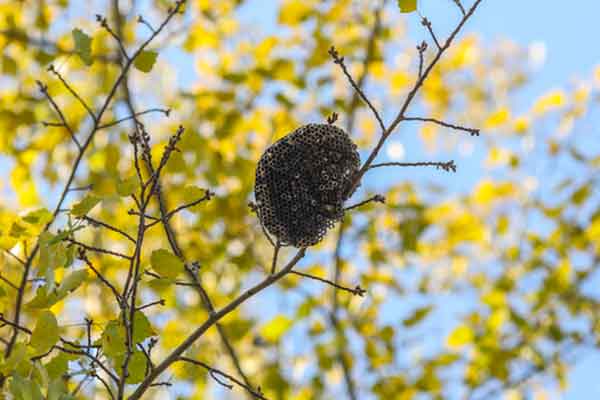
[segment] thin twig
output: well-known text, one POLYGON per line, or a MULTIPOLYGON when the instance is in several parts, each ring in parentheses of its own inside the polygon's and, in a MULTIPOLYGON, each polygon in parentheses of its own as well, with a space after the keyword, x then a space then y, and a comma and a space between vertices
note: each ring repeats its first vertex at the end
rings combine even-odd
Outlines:
POLYGON ((118 44, 121 52, 125 60, 129 60, 129 56, 125 48, 122 40, 109 26, 106 18, 99 14, 96 14, 96 19, 100 24, 115 40, 118 44))
POLYGON ((427 42, 423 41, 422 42, 421 44, 417 46, 417 48, 419 55, 419 60, 418 75, 419 79, 422 75, 423 71, 424 58, 424 54, 427 48, 428 47, 427 42))
POLYGON ((359 295, 357 296, 363 297, 367 290, 361 288, 358 284, 355 288, 349 288, 334 282, 330 280, 313 275, 293 270, 292 269, 291 273, 310 279, 319 281, 334 287, 335 288, 346 291, 354 295, 359 295))
POLYGON ((343 72, 354 89, 359 95, 362 100, 366 103, 373 113, 379 124, 382 130, 386 129, 382 119, 376 109, 372 104, 365 94, 363 90, 354 80, 350 74, 344 62, 344 57, 340 57, 337 51, 333 45, 329 50, 330 55, 334 61, 335 64, 339 65, 343 72))
POLYGON ((188 203, 182 205, 167 213, 160 218, 146 225, 146 228, 149 228, 163 221, 168 221, 172 217, 179 212, 189 208, 193 207, 205 201, 209 201, 215 194, 209 190, 206 190, 205 195, 198 199, 188 203))
POLYGON ((344 211, 349 211, 353 209, 358 208, 362 206, 371 202, 374 202, 385 203, 385 198, 383 195, 377 194, 365 200, 351 206, 344 208, 344 211))
POLYGON ((273 253, 271 268, 271 275, 272 275, 276 272, 277 262, 279 251, 281 247, 281 243, 278 239, 275 245, 273 253))
POLYGON ((233 386, 222 381, 216 376, 219 375, 225 378, 243 388, 254 397, 259 399, 266 400, 266 399, 260 389, 261 388, 255 389, 240 381, 234 377, 203 362, 187 357, 181 356, 183 357, 179 357, 179 361, 187 362, 205 368, 217 383, 231 390, 233 386))
POLYGON ((413 163, 407 162, 391 162, 379 163, 371 165, 370 168, 371 169, 390 166, 411 167, 430 166, 438 168, 436 169, 441 169, 447 172, 456 172, 457 168, 453 160, 446 162, 411 162, 413 163))
POLYGON ((465 10, 461 2, 461 0, 453 0, 454 2, 459 8, 463 16, 465 16, 465 10))
POLYGON ((421 24, 427 28, 432 38, 438 49, 439 50, 441 50, 441 47, 435 34, 433 30, 431 22, 425 17, 423 17, 421 21, 421 24))
POLYGON ((472 136, 480 136, 480 129, 464 127, 459 125, 449 123, 433 118, 411 117, 403 117, 402 120, 407 121, 416 121, 429 122, 434 123, 439 125, 457 130, 468 132, 472 136))
POLYGON ((166 116, 169 117, 171 110, 169 109, 156 108, 152 108, 144 111, 139 112, 134 115, 130 115, 126 117, 113 121, 107 123, 99 126, 98 129, 103 129, 111 127, 119 124, 126 121, 131 120, 146 114, 153 113, 162 113, 166 116))
POLYGON ((131 260, 131 256, 126 255, 118 252, 102 248, 91 246, 71 238, 66 237, 64 240, 72 244, 79 246, 87 251, 105 254, 114 256, 129 260, 131 260))
POLYGON ((55 69, 53 64, 50 64, 47 69, 48 71, 52 73, 62 82, 64 87, 76 98, 85 109, 91 117, 95 123, 98 119, 98 118, 91 109, 90 107, 83 99, 69 84, 59 72, 55 69))
POLYGON ((25 261, 18 256, 13 253, 12 252, 12 251, 8 249, 2 248, 2 252, 3 251, 8 255, 14 259, 22 265, 25 265, 26 263, 25 261))
POLYGON ((15 290, 19 290, 18 289, 17 285, 16 285, 8 279, 1 274, 0 275, 0 280, 1 280, 7 284, 7 285, 15 290))
POLYGON ((80 151, 82 146, 76 136, 74 131, 70 125, 67 121, 63 113, 60 108, 54 100, 49 94, 47 86, 38 80, 36 80, 39 89, 49 102, 56 113, 62 121, 60 124, 55 124, 43 122, 44 125, 49 126, 61 126, 66 128, 71 138, 80 151))
POLYGON ((139 15, 138 18, 138 23, 140 23, 146 26, 150 31, 154 33, 155 31, 155 30, 149 22, 144 19, 142 15, 139 15))
POLYGON ((165 304, 165 300, 163 299, 159 299, 161 300, 154 301, 137 307, 136 310, 139 311, 143 310, 143 309, 151 307, 155 305, 159 305, 164 306, 165 304))
POLYGON ((96 227, 100 226, 120 234, 126 238, 130 241, 134 243, 136 242, 134 238, 130 235, 120 229, 113 226, 104 222, 94 219, 88 216, 83 216, 78 218, 81 219, 89 223, 91 226, 96 227))
POLYGON ((80 248, 78 254, 78 258, 84 262, 95 274, 100 280, 103 283, 111 290, 116 299, 118 304, 122 304, 122 298, 120 294, 114 285, 109 282, 107 278, 102 275, 93 265, 85 253, 85 250, 82 248, 80 248))

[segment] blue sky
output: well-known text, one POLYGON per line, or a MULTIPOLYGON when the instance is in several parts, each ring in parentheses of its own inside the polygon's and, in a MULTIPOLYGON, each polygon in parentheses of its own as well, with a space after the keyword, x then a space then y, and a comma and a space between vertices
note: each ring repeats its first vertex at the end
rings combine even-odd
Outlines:
MULTIPOLYGON (((519 93, 518 104, 528 105, 538 96, 549 89, 564 86, 577 77, 588 77, 596 65, 600 64, 600 47, 597 42, 600 37, 600 0, 575 0, 570 2, 554 0, 484 0, 476 15, 465 28, 465 32, 476 32, 485 40, 491 43, 498 39, 506 38, 525 46, 536 44, 538 49, 545 49, 545 61, 526 88, 519 93)), ((597 378, 597 371, 600 371, 600 352, 591 352, 578 360, 570 375, 569 389, 560 398, 571 400, 594 400, 600 398, 600 382, 597 378)), ((433 21, 438 37, 442 37, 454 27, 459 16, 455 6, 451 0, 419 0, 419 11, 433 21)), ((268 30, 274 26, 264 21, 272 21, 276 18, 275 7, 265 7, 266 0, 251 0, 243 7, 243 16, 251 21, 255 21, 268 30)), ((480 176, 476 174, 467 175, 460 173, 453 175, 454 182, 451 186, 458 190, 467 190, 480 176)), ((410 35, 415 41, 428 38, 416 15, 406 16, 410 29, 410 35)), ((184 80, 192 78, 189 74, 193 74, 193 64, 189 59, 184 61, 180 71, 184 80)), ((7 170, 0 155, 1 178, 5 181, 7 170)), ((422 177, 426 176, 410 172, 412 176, 422 177)), ((463 0, 466 6, 471 1, 463 0)))

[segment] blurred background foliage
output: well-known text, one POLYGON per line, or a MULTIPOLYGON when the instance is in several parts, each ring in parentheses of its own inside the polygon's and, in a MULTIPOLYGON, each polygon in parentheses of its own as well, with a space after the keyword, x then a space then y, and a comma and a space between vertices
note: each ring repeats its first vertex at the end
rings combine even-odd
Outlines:
MULTIPOLYGON (((299 270, 333 280, 337 271, 341 284, 366 288, 364 298, 292 274, 223 319, 222 328, 240 361, 238 367, 213 327, 186 354, 239 377, 239 369, 271 399, 359 398, 397 399, 522 398, 543 391, 542 386, 564 389, 573 357, 598 346, 600 215, 598 188, 599 144, 587 135, 589 114, 598 109, 599 68, 588 77, 541 94, 533 104, 516 104, 515 95, 534 77, 527 61, 528 51, 508 41, 485 42, 469 32, 462 34, 429 77, 410 113, 482 128, 482 136, 473 137, 434 125, 404 122, 387 147, 387 157, 419 162, 421 157, 444 161, 461 153, 457 175, 435 170, 378 169, 368 173, 353 200, 359 201, 375 193, 386 195, 386 204, 371 204, 350 214, 300 263, 299 270), (461 191, 448 183, 472 172, 478 181, 461 191)), ((198 261, 201 280, 217 309, 269 271, 272 250, 248 204, 253 199, 254 167, 266 147, 303 123, 324 121, 334 111, 340 115, 337 124, 349 130, 364 157, 380 135, 375 122, 326 53, 335 44, 355 78, 365 73, 364 89, 389 121, 416 79, 420 38, 408 37, 405 21, 417 14, 400 14, 396 2, 386 2, 376 29, 380 1, 316 0, 264 2, 189 0, 184 11, 150 47, 159 54, 149 73, 133 69, 127 81, 136 109, 171 108, 170 117, 152 113, 145 116, 156 159, 180 123, 187 129, 163 176, 163 192, 170 209, 202 196, 207 188, 217 195, 172 219, 172 223, 188 261, 198 261), (277 7, 277 20, 253 27, 244 16, 254 7, 277 7)), ((0 191, 0 312, 12 319, 16 283, 21 280, 22 265, 5 251, 26 259, 57 200, 78 151, 65 129, 41 124, 57 118, 34 82, 43 81, 79 136, 90 130, 91 121, 85 110, 47 69, 51 62, 93 108, 99 107, 120 71, 118 48, 93 17, 99 13, 118 29, 130 49, 150 34, 136 16, 156 24, 165 16, 168 1, 108 1, 30 0, 0 2, 0 164, 3 170, 0 191), (92 38, 89 66, 74 43, 73 28, 92 38)), ((48 244, 36 257, 26 290, 23 327, 46 326, 41 344, 22 333, 10 358, 0 357, 1 373, 12 377, 4 389, 22 399, 30 382, 49 395, 55 385, 66 385, 71 393, 83 381, 76 398, 106 398, 106 389, 90 375, 88 359, 55 351, 40 360, 30 361, 62 337, 81 344, 87 341, 85 318, 92 320, 91 337, 103 346, 102 359, 115 366, 121 350, 111 341, 119 311, 108 290, 74 258, 74 246, 56 239, 59 230, 72 230, 78 241, 127 254, 133 246, 119 234, 83 223, 64 211, 41 242, 48 244), (46 291, 59 288, 53 299, 46 291)), ((135 174, 128 136, 133 127, 128 121, 97 133, 73 185, 92 189, 69 192, 66 209, 93 195, 99 200, 88 215, 135 235, 136 221, 124 182, 135 174)), ((173 282, 187 278, 182 274, 171 279, 143 275, 139 304, 164 299, 166 304, 143 309, 140 337, 158 339, 152 355, 158 361, 208 317, 196 291, 173 282)), ((153 388, 147 398, 243 398, 243 389, 226 390, 198 367, 177 362, 162 378, 173 385, 153 388)), ((88 253, 94 265, 119 288, 126 281, 127 261, 109 255, 88 253)), ((151 272, 151 252, 170 248, 160 223, 147 233, 142 264, 151 272)), ((120 88, 103 121, 127 117, 127 92, 120 88)), ((0 334, 6 344, 13 328, 4 325, 0 334)), ((145 358, 131 363, 144 371, 145 358)))

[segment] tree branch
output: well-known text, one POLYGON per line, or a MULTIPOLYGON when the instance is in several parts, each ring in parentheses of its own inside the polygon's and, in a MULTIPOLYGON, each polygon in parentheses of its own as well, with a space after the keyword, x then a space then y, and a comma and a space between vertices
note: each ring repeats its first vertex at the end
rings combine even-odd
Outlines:
POLYGON ((178 346, 159 364, 155 368, 140 384, 129 398, 129 400, 133 400, 140 399, 153 381, 173 363, 177 361, 186 350, 211 327, 221 319, 247 300, 279 280, 284 276, 291 271, 294 266, 304 257, 307 248, 302 248, 296 254, 288 263, 285 267, 275 274, 269 275, 260 282, 244 292, 239 296, 224 307, 214 313, 178 346))

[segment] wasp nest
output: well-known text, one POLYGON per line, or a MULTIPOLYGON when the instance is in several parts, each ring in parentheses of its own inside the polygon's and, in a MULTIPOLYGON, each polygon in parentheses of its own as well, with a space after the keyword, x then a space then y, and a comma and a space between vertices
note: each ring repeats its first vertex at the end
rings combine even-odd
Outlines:
POLYGON ((357 148, 344 130, 329 124, 309 124, 301 127, 281 139, 268 148, 261 157, 256 172, 255 192, 257 212, 263 226, 283 244, 298 247, 305 247, 313 245, 321 241, 327 230, 343 217, 344 211, 343 202, 349 198, 353 189, 353 180, 359 170, 360 160, 357 148))

